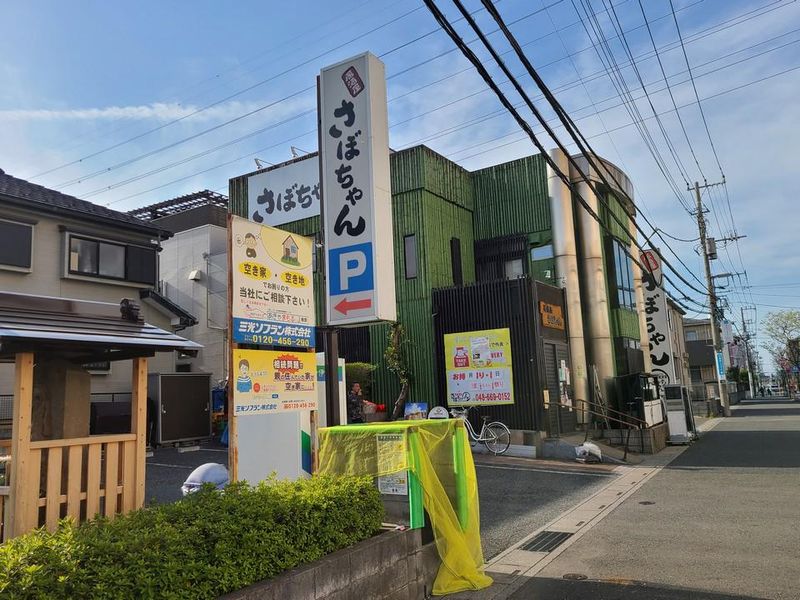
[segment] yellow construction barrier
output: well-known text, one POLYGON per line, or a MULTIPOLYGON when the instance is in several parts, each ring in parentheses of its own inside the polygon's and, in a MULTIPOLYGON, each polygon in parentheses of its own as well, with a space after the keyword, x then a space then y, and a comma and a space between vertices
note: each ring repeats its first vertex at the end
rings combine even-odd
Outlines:
POLYGON ((412 526, 419 526, 420 518, 415 518, 413 483, 418 483, 424 508, 430 519, 438 552, 442 563, 433 586, 433 595, 443 595, 462 591, 483 589, 491 585, 492 579, 484 573, 484 563, 481 545, 477 479, 465 428, 462 419, 418 420, 331 427, 319 431, 319 475, 382 476, 409 470, 412 526), (386 441, 388 433, 392 444, 379 443, 379 435, 386 441))

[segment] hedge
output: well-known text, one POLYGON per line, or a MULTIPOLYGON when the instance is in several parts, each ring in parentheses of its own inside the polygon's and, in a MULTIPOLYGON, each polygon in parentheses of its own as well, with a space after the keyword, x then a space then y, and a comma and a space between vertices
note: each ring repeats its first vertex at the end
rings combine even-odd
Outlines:
POLYGON ((275 575, 372 536, 380 527, 384 512, 377 490, 369 478, 316 478, 294 482, 264 482, 253 488, 244 483, 230 485, 223 493, 206 488, 176 503, 148 507, 110 521, 101 518, 76 526, 64 519, 55 533, 40 529, 0 545, 0 596, 18 599, 131 598, 210 599, 275 575))

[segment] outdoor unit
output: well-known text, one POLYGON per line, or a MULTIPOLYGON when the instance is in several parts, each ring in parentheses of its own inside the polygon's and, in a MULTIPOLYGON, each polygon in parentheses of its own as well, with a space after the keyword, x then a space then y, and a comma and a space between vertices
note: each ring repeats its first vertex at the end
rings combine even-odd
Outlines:
POLYGON ((212 437, 211 422, 211 375, 207 373, 149 373, 148 378, 148 396, 155 413, 153 424, 155 431, 153 442, 158 445, 206 439, 212 437))
POLYGON ((687 388, 678 384, 670 384, 665 386, 665 400, 670 437, 670 443, 689 443, 695 434, 695 430, 693 416, 687 388))

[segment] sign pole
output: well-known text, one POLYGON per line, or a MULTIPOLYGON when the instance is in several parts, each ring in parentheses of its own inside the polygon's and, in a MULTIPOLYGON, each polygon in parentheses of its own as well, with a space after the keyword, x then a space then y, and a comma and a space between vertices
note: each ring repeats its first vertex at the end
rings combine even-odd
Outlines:
POLYGON ((228 468, 230 481, 235 483, 238 479, 238 439, 237 418, 235 414, 234 395, 234 350, 238 348, 238 344, 234 342, 233 331, 233 273, 232 248, 233 244, 232 237, 232 216, 230 212, 227 217, 228 272, 227 295, 228 318, 227 322, 228 332, 228 373, 227 381, 228 437, 228 468))

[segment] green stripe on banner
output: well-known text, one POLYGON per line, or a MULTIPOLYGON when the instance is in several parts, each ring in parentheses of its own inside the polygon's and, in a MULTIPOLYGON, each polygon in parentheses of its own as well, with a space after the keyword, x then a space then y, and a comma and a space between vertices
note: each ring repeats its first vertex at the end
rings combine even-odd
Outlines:
POLYGON ((302 467, 305 472, 311 474, 312 470, 311 440, 311 435, 301 430, 301 457, 302 467))

